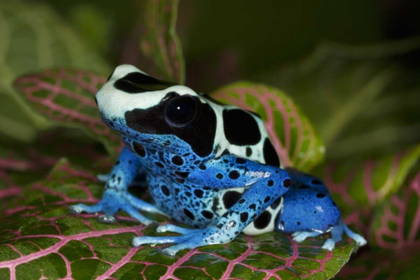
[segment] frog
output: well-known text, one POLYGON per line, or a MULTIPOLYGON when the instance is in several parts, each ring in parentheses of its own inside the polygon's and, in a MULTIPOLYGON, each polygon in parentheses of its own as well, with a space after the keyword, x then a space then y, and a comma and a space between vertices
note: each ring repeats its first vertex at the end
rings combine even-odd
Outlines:
POLYGON ((283 166, 268 134, 263 121, 259 115, 232 105, 224 104, 203 93, 198 93, 186 86, 154 78, 132 65, 124 64, 115 69, 95 97, 102 121, 120 134, 124 145, 110 173, 101 177, 106 186, 100 201, 93 205, 77 204, 69 207, 73 214, 103 212, 97 219, 104 223, 116 223, 116 213, 123 211, 144 225, 155 225, 155 221, 144 216, 142 212, 161 214, 189 227, 184 227, 170 223, 158 226, 156 232, 172 232, 180 234, 175 236, 138 236, 133 238, 132 245, 138 247, 147 244, 174 244, 161 251, 170 256, 175 256, 180 250, 215 244, 229 243, 240 234, 255 235, 276 231, 292 234, 294 241, 301 242, 308 238, 331 232, 332 238, 326 240, 322 248, 333 251, 336 242, 340 241, 344 232, 361 246, 367 241, 360 235, 351 231, 344 223, 337 207, 324 184, 313 176, 283 166), (149 203, 128 192, 129 185, 140 177, 147 188, 153 202, 149 203))

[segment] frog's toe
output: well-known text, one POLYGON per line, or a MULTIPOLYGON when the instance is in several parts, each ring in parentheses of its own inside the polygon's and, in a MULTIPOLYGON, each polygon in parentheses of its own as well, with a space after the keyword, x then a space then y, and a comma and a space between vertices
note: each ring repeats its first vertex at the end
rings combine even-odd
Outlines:
POLYGON ((367 242, 365 238, 364 238, 360 235, 351 231, 343 222, 343 226, 344 232, 358 244, 358 246, 363 246, 367 244, 367 242))
POLYGON ((104 223, 108 224, 112 224, 116 223, 116 218, 114 216, 110 215, 102 215, 98 217, 98 221, 104 223))
POLYGON ((162 225, 158 227, 157 227, 156 231, 160 233, 165 232, 173 232, 181 234, 190 234, 198 231, 198 229, 190 229, 177 226, 170 224, 165 224, 167 225, 162 225))
POLYGON ((309 237, 315 237, 321 234, 318 232, 312 232, 300 231, 292 234, 293 240, 299 243, 304 241, 305 240, 309 237))
POLYGON ((97 174, 97 176, 96 176, 99 181, 105 183, 107 182, 109 178, 109 174, 97 174))
POLYGON ((91 206, 83 204, 78 204, 69 206, 69 209, 70 213, 75 214, 79 214, 83 212, 90 213, 96 213, 102 211, 102 205, 98 203, 99 204, 91 205, 91 206))
POLYGON ((335 241, 332 239, 327 239, 324 243, 322 247, 322 249, 325 249, 331 251, 335 248, 335 241))

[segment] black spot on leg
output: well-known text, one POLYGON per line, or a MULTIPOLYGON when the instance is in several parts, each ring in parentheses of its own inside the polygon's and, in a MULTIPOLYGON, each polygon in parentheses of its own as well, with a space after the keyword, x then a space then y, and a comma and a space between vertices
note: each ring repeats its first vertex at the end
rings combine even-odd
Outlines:
POLYGON ((269 165, 279 167, 280 165, 280 161, 276 151, 274 148, 274 147, 268 137, 267 139, 266 137, 263 148, 264 159, 266 164, 269 165))
POLYGON ((197 189, 195 190, 194 191, 194 195, 199 198, 202 198, 204 193, 201 189, 197 189))
POLYGON ((183 159, 179 156, 173 156, 171 160, 173 164, 180 166, 184 164, 184 163, 183 159))
POLYGON ((258 143, 261 139, 261 134, 257 123, 255 119, 248 113, 240 109, 233 109, 231 110, 224 110, 223 113, 224 129, 225 135, 228 141, 232 144, 240 146, 249 145, 254 145, 258 143))
POLYGON ((271 197, 269 196, 267 196, 264 201, 264 203, 268 203, 271 199, 271 197))
POLYGON ((229 178, 234 180, 239 178, 240 175, 238 171, 234 170, 230 172, 229 173, 229 178))
POLYGON ((213 217, 214 216, 212 212, 205 210, 204 209, 201 213, 203 217, 205 217, 207 219, 212 219, 213 217))
POLYGON ((307 189, 311 188, 307 185, 303 184, 298 187, 300 189, 307 189))
POLYGON ((187 178, 188 177, 190 173, 189 172, 185 172, 175 171, 175 174, 183 178, 187 178))
POLYGON ((274 186, 274 181, 272 180, 268 180, 267 183, 268 186, 270 187, 274 186))
POLYGON ((146 152, 143 146, 136 142, 133 142, 133 148, 136 153, 137 154, 141 157, 145 157, 146 156, 146 152))
POLYGON ((200 164, 199 167, 201 170, 206 170, 207 169, 205 165, 204 164, 200 164))
POLYGON ((166 196, 170 196, 170 192, 167 186, 163 185, 161 187, 162 193, 166 196))
POLYGON ((264 211, 254 222, 254 224, 255 228, 259 229, 263 229, 267 227, 269 224, 271 220, 271 213, 267 211, 264 211))
POLYGON ((219 173, 217 173, 216 176, 217 179, 223 179, 223 174, 219 173))
POLYGON ((287 188, 291 185, 291 183, 290 179, 287 179, 283 181, 283 186, 287 188))
POLYGON ((196 219, 195 218, 195 217, 188 209, 184 208, 183 210, 186 216, 192 220, 196 219))
POLYGON ((163 164, 159 162, 155 162, 155 165, 160 168, 164 168, 164 165, 163 164))
POLYGON ((229 191, 225 193, 223 197, 223 202, 226 209, 229 209, 241 198, 242 194, 238 192, 234 191, 229 191))
POLYGON ((279 205, 281 200, 281 197, 280 197, 274 201, 270 206, 274 211, 279 205))
POLYGON ((244 212, 240 214, 240 219, 242 223, 245 223, 248 219, 249 216, 247 212, 244 212))
POLYGON ((324 198, 326 195, 327 194, 321 193, 317 193, 316 196, 318 198, 324 198))

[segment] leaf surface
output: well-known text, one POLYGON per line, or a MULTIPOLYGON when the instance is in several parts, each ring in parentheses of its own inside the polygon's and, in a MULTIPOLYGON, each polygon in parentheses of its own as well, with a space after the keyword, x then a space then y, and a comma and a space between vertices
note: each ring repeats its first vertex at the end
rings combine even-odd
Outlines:
POLYGON ((167 80, 177 82, 183 85, 185 78, 185 68, 181 45, 175 30, 177 15, 177 9, 179 0, 157 0, 155 1, 147 1, 143 7, 142 20, 142 32, 140 40, 140 47, 144 56, 150 60, 155 68, 151 72, 157 72, 158 77, 167 80))
POLYGON ((409 173, 419 160, 420 154, 420 145, 413 148, 396 154, 384 156, 375 159, 359 160, 337 163, 329 163, 315 171, 324 182, 331 193, 335 201, 339 206, 346 223, 355 225, 366 233, 370 215, 377 204, 381 203, 391 195, 399 190, 405 181, 409 173))
POLYGON ((122 147, 122 142, 118 134, 106 126, 101 120, 98 109, 96 105, 94 97, 99 89, 106 81, 104 77, 96 75, 87 71, 67 69, 59 69, 57 70, 48 70, 37 74, 22 76, 15 81, 15 85, 20 92, 35 110, 50 120, 67 127, 75 127, 80 128, 93 138, 104 144, 109 153, 114 154, 118 149, 122 147))
POLYGON ((33 141, 38 130, 48 127, 48 122, 37 115, 16 95, 12 85, 15 78, 29 72, 38 72, 49 68, 66 67, 72 67, 94 71, 105 74, 109 72, 109 67, 105 61, 88 47, 49 7, 39 2, 23 2, 8 0, 3 0, 0 6, 0 33, 2 37, 0 44, 0 61, 2 66, 0 70, 0 128, 1 134, 22 142, 33 141))

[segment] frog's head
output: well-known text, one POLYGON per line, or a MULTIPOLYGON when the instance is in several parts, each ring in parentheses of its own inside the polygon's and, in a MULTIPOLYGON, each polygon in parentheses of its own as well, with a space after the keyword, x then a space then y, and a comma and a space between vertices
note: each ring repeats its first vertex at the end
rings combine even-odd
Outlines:
POLYGON ((125 140, 138 142, 145 147, 149 146, 155 149, 168 149, 174 152, 193 152, 201 157, 209 156, 214 150, 217 121, 216 120, 217 106, 188 87, 158 80, 150 76, 131 65, 121 65, 116 68, 109 78, 107 82, 96 95, 96 99, 102 119, 108 126, 120 132, 125 140))

